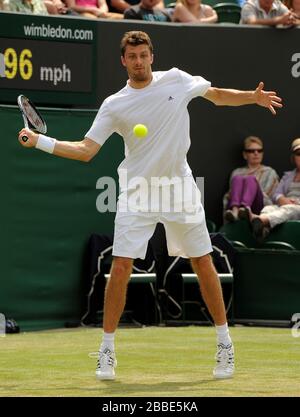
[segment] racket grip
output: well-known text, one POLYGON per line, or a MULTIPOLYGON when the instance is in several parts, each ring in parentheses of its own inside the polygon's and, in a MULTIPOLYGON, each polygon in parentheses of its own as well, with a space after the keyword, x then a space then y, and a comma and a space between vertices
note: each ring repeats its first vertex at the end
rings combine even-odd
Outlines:
POLYGON ((28 138, 26 135, 23 135, 22 137, 22 141, 25 142, 27 142, 28 138))

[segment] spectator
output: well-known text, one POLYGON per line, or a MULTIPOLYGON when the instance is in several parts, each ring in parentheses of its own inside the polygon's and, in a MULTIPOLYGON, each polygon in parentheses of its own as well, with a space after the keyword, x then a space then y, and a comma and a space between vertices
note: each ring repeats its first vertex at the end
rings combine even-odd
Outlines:
POLYGON ((142 0, 139 4, 131 7, 124 12, 124 19, 134 19, 138 20, 151 21, 170 22, 171 18, 167 11, 159 8, 154 8, 161 0, 142 0))
POLYGON ((11 12, 18 12, 28 14, 33 14, 48 15, 47 9, 43 1, 44 0, 6 0, 6 10, 10 11, 11 12))
POLYGON ((96 19, 97 18, 123 19, 123 14, 109 12, 108 7, 106 0, 66 0, 66 3, 69 9, 70 9, 82 16, 96 19))
MULTIPOLYGON (((107 0, 108 7, 110 12, 124 13, 127 9, 139 4, 141 0, 107 0)), ((163 9, 165 8, 164 1, 160 0, 156 6, 154 7, 157 9, 163 9)))
POLYGON ((44 3, 46 6, 48 13, 52 15, 67 14, 69 9, 67 7, 65 3, 61 0, 44 0, 44 3))
POLYGON ((4 10, 4 3, 3 5, 4 1, 2 0, 0 0, 0 11, 3 10, 4 10))
POLYGON ((293 141, 291 146, 292 160, 296 167, 294 170, 286 172, 283 176, 273 195, 273 200, 275 204, 264 207, 259 216, 253 215, 251 221, 252 228, 254 236, 260 241, 266 237, 269 233, 269 231, 277 225, 290 220, 300 220, 300 138, 298 138, 293 141))
POLYGON ((242 8, 241 14, 241 18, 240 23, 245 24, 274 26, 279 25, 289 26, 295 24, 296 19, 293 15, 283 3, 279 0, 248 0, 242 8))
POLYGON ((201 0, 177 0, 177 4, 176 4, 172 18, 174 22, 195 23, 195 24, 200 23, 216 23, 218 19, 217 13, 215 11, 211 6, 201 3, 201 0))
POLYGON ((232 222, 240 218, 250 219, 253 213, 259 214, 264 206, 272 203, 272 195, 278 183, 278 176, 274 169, 268 166, 262 165, 263 155, 263 143, 260 138, 253 136, 249 136, 244 141, 243 157, 246 161, 246 166, 235 169, 232 173, 230 179, 230 189, 224 197, 223 201, 225 213, 224 214, 224 220, 227 222, 232 222))
POLYGON ((292 12, 296 20, 295 24, 298 25, 300 24, 300 0, 285 0, 284 3, 287 8, 292 12))

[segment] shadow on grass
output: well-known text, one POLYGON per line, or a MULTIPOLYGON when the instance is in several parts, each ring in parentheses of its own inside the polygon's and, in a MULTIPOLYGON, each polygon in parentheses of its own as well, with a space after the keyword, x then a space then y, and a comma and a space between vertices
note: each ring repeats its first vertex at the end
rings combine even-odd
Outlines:
POLYGON ((99 381, 99 387, 105 396, 106 391, 109 394, 118 394, 122 393, 122 395, 131 394, 144 393, 150 395, 154 393, 158 395, 162 393, 188 393, 195 390, 199 387, 203 385, 211 384, 215 384, 217 382, 212 379, 205 379, 197 381, 187 381, 173 382, 167 381, 155 383, 128 383, 120 381, 99 381))
MULTIPOLYGON (((25 395, 31 391, 34 396, 33 392, 41 392, 46 391, 50 397, 54 391, 60 391, 62 396, 66 395, 67 397, 71 393, 79 396, 82 394, 92 395, 90 394, 97 394, 102 397, 112 395, 125 397, 128 396, 149 396, 153 395, 158 396, 162 396, 186 394, 188 395, 192 392, 194 393, 197 389, 207 385, 216 384, 216 380, 210 379, 205 379, 197 381, 191 381, 169 382, 169 381, 154 383, 128 383, 120 381, 97 381, 91 386, 76 386, 54 387, 49 387, 45 388, 40 387, 32 388, 28 388, 22 387, 22 391, 25 395)), ((20 390, 20 387, 10 387, 11 392, 15 389, 20 390)))

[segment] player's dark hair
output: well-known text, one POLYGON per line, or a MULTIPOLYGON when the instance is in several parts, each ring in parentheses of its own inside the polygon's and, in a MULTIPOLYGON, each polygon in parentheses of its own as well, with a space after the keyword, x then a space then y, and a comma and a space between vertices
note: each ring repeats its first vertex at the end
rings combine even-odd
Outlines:
POLYGON ((121 41, 121 45, 120 45, 122 57, 123 55, 124 57, 126 48, 127 45, 136 46, 143 44, 147 44, 149 48, 152 55, 153 51, 153 46, 150 38, 147 33, 146 33, 142 31, 130 31, 125 33, 121 41))

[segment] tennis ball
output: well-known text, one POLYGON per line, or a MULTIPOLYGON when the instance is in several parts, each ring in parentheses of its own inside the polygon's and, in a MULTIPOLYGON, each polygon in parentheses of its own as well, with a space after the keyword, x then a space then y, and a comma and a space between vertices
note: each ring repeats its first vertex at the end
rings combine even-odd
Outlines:
POLYGON ((142 138, 148 135, 148 130, 146 126, 142 124, 138 124, 133 127, 133 132, 138 138, 142 138))

